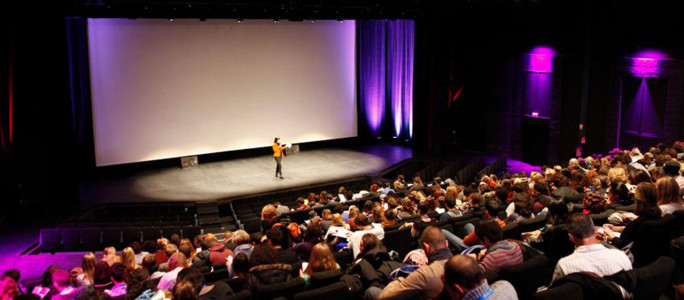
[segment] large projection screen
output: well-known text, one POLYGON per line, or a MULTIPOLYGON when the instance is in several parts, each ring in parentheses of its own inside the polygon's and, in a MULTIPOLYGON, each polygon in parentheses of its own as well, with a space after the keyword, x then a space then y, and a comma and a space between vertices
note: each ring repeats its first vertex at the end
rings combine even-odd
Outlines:
POLYGON ((248 20, 241 24, 233 20, 217 20, 97 19, 88 19, 88 33, 93 121, 96 161, 97 166, 113 165, 269 146, 277 135, 285 142, 299 143, 353 137, 357 136, 355 46, 355 21, 275 22, 268 20, 248 20))

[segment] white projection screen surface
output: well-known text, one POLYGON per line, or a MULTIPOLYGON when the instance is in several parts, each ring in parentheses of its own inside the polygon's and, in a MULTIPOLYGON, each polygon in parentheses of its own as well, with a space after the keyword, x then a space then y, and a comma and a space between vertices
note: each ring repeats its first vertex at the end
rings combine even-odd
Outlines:
POLYGON ((241 24, 233 20, 206 20, 108 19, 88 19, 88 30, 91 88, 96 165, 103 166, 270 146, 277 135, 284 142, 299 143, 353 137, 357 136, 355 44, 355 21, 275 22, 268 20, 248 20, 241 24))

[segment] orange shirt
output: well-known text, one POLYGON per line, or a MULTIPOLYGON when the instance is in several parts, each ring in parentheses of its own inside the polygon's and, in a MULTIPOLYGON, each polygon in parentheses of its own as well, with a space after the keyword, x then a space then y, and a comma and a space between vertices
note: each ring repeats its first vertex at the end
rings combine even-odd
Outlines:
MULTIPOLYGON (((466 245, 474 245, 478 243, 479 239, 475 232, 476 231, 473 231, 465 237, 464 240, 463 240, 466 245)), ((494 219, 499 225, 502 228, 506 226, 506 223, 498 219, 494 219)))
POLYGON ((277 143, 273 143, 272 148, 274 153, 273 156, 276 157, 281 157, 282 153, 282 150, 286 148, 287 147, 283 146, 282 147, 277 143))

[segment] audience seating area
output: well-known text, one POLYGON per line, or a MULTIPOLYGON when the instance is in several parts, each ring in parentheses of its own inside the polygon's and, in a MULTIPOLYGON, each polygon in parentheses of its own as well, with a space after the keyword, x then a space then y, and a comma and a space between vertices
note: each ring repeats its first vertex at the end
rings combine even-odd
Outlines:
POLYGON ((170 238, 174 234, 178 234, 178 236, 192 239, 201 232, 196 220, 197 211, 194 203, 154 203, 152 204, 117 204, 103 205, 90 209, 70 222, 66 222, 52 228, 41 229, 40 236, 40 251, 45 252, 72 251, 96 251, 107 246, 121 247, 135 241, 154 240, 163 237, 170 238))
MULTIPOLYGON (((603 277, 579 272, 561 275, 573 280, 554 282, 559 260, 569 255, 550 252, 533 233, 538 232, 552 233, 553 229, 564 228, 560 238, 579 248, 575 235, 572 240, 567 236, 572 225, 564 223, 576 216, 604 231, 589 229, 588 244, 616 249, 606 232, 620 224, 629 226, 641 211, 635 196, 637 189, 661 185, 664 180, 674 181, 655 168, 653 177, 638 184, 633 177, 628 179, 633 185, 627 200, 618 195, 620 177, 610 173, 620 168, 620 156, 616 155, 602 164, 606 167, 600 173, 571 160, 567 167, 544 168, 541 174, 506 174, 507 158, 499 157, 488 165, 482 160, 408 160, 377 176, 355 178, 341 181, 243 197, 222 203, 149 204, 133 208, 127 205, 94 208, 75 220, 41 231, 41 251, 91 251, 108 246, 125 247, 132 242, 173 236, 192 241, 199 234, 203 237, 194 240, 194 246, 205 252, 206 257, 198 261, 199 253, 191 249, 192 267, 198 269, 205 284, 225 284, 235 293, 223 299, 375 299, 391 281, 381 270, 389 260, 394 271, 398 265, 413 266, 403 259, 415 250, 425 248, 426 256, 431 256, 419 232, 427 228, 447 237, 450 255, 455 255, 473 243, 493 247, 489 240, 477 234, 489 234, 480 225, 492 223, 504 241, 518 246, 522 261, 480 272, 490 285, 499 282, 509 283, 516 296, 505 299, 608 299, 624 290, 636 299, 658 299, 674 296, 674 285, 684 284, 684 208, 673 213, 641 220, 630 245, 630 268, 603 277), (259 259, 249 260, 250 271, 238 271, 229 258, 211 266, 211 255, 229 252, 231 258, 248 247, 252 256, 259 246, 275 249, 276 245, 263 233, 276 224, 282 225, 276 232, 283 232, 289 241, 280 242, 296 254, 296 263, 270 263, 270 267, 283 265, 290 279, 250 287, 259 259), (370 230, 382 226, 382 238, 376 236, 386 253, 377 257, 355 256, 352 247, 335 248, 337 237, 323 240, 320 230, 309 248, 310 259, 295 248, 309 242, 325 209, 340 217, 345 214, 350 215, 352 206, 360 209, 356 218, 343 221, 354 227, 344 240, 351 244, 354 230, 370 230), (213 236, 198 218, 198 214, 223 219, 227 212, 241 230, 213 236), (320 244, 331 250, 336 267, 305 276, 306 264, 314 264, 313 248, 320 244), (390 192, 398 175, 404 175, 408 184, 415 176, 425 179, 425 186, 419 189, 405 188, 390 192), (312 196, 312 206, 299 208, 297 199, 311 194, 333 199, 331 203, 321 203, 312 196), (582 177, 592 172, 601 180, 615 180, 614 184, 589 185, 582 177), (269 209, 276 210, 275 202, 288 207, 288 212, 276 212, 273 219, 263 213, 269 209), (390 210, 410 214, 388 221, 384 214, 390 210), (347 190, 346 202, 336 197, 341 186, 347 190), (375 270, 362 270, 361 264, 368 259, 375 270), (298 236, 290 235, 293 224, 302 231, 298 236), (606 203, 597 211, 594 198, 606 203), (401 205, 415 205, 416 209, 403 209, 401 205), (567 211, 561 213, 550 211, 552 207, 567 211), (388 198, 406 201, 388 203, 388 198), (419 228, 422 221, 431 226, 419 228), (532 203, 544 206, 534 208, 532 203), (364 224, 364 218, 372 219, 364 224)), ((407 289, 391 299, 414 299, 423 297, 426 291, 407 289)), ((548 243, 560 243, 551 236, 548 243)), ((160 245, 158 252, 170 251, 160 245)), ((161 284, 157 277, 151 284, 161 284)), ((626 257, 626 252, 616 251, 626 257)))

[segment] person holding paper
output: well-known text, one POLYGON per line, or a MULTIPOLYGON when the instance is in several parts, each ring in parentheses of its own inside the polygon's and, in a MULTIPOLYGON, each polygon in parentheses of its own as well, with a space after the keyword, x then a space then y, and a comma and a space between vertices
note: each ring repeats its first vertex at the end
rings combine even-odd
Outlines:
POLYGON ((279 142, 279 138, 275 136, 274 142, 272 146, 273 151, 273 155, 276 162, 276 168, 275 177, 280 177, 278 178, 283 179, 282 172, 282 168, 281 164, 283 151, 287 148, 287 145, 281 145, 279 142))

